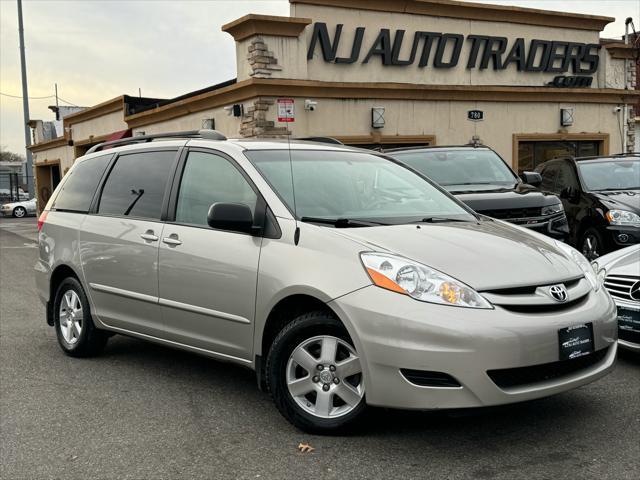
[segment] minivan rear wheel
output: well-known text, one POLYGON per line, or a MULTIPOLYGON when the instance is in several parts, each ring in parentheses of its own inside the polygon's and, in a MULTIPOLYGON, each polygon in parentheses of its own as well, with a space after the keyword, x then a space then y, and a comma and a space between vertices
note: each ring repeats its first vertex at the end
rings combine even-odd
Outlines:
POLYGON ((344 432, 358 420, 366 409, 365 394, 361 361, 344 326, 327 312, 313 312, 301 316, 285 326, 275 339, 268 355, 266 368, 267 386, 278 409, 284 417, 297 427, 307 432, 324 434, 344 432))
POLYGON ((66 354, 77 357, 93 356, 101 352, 106 344, 109 334, 95 328, 91 317, 90 306, 83 288, 77 278, 69 277, 62 281, 56 292, 54 303, 54 324, 59 345, 66 354))

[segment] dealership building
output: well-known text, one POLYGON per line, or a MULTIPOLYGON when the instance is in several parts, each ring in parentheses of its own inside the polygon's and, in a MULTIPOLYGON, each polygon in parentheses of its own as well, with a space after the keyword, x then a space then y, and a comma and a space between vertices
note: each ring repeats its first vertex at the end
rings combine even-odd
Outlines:
POLYGON ((401 146, 482 143, 493 147, 516 171, 530 170, 543 161, 561 155, 590 155, 618 153, 635 149, 635 109, 639 96, 636 86, 637 48, 620 40, 600 38, 600 32, 614 18, 445 0, 290 0, 290 17, 247 15, 222 27, 236 42, 237 78, 171 99, 143 98, 123 95, 57 119, 63 122, 62 136, 55 138, 42 137, 38 121, 32 121, 37 143, 32 146, 38 199, 41 206, 76 158, 98 142, 143 134, 214 128, 231 138, 288 136, 295 138, 330 136, 350 145, 381 149, 401 146))

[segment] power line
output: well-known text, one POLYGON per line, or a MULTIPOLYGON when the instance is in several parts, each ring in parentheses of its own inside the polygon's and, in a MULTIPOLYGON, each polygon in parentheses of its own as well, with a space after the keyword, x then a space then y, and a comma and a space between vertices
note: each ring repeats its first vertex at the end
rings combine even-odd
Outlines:
MULTIPOLYGON (((33 97, 28 97, 29 100, 35 100, 44 99, 53 98, 56 96, 54 95, 49 95, 51 96, 33 97)), ((0 92, 0 95, 12 98, 20 99, 24 98, 21 96, 13 95, 0 92)))
POLYGON ((58 96, 58 100, 59 100, 69 105, 75 107, 79 107, 80 109, 79 105, 77 105, 68 101, 58 96))
MULTIPOLYGON (((31 100, 39 100, 46 99, 55 98, 55 95, 49 95, 51 96, 33 97, 28 97, 30 101, 31 100)), ((12 98, 20 99, 24 98, 21 96, 13 95, 0 92, 0 95, 12 98)), ((58 95, 58 100, 59 100, 71 106, 78 107, 80 106, 61 98, 58 95)))

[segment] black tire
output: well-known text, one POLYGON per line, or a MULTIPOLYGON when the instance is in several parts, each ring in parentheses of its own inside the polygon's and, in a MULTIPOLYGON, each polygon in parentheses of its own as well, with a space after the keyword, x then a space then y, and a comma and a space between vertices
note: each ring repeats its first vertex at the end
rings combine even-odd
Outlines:
POLYGON ((604 241, 599 231, 592 227, 586 230, 582 235, 580 241, 579 248, 581 252, 589 261, 592 261, 606 253, 604 241), (587 244, 589 239, 591 247, 587 244))
POLYGON ((25 208, 20 206, 17 207, 13 209, 13 217, 17 218, 21 218, 25 217, 27 213, 25 208))
POLYGON ((55 295, 53 311, 54 319, 54 325, 59 345, 66 354, 75 357, 87 357, 99 354, 104 348, 109 337, 109 333, 96 328, 92 320, 89 302, 82 286, 76 278, 69 277, 62 281, 57 290, 55 295), (76 294, 82 307, 81 328, 81 333, 73 343, 66 340, 61 327, 60 308, 61 304, 64 300, 64 296, 71 291, 76 294))
POLYGON ((357 423, 363 416, 366 409, 366 400, 364 396, 358 405, 349 412, 336 418, 320 418, 302 409, 295 401, 287 388, 286 373, 288 361, 294 349, 303 342, 316 336, 327 335, 336 337, 344 341, 353 347, 353 343, 343 325, 333 316, 325 312, 318 311, 299 316, 293 321, 285 326, 276 337, 268 354, 266 368, 266 383, 273 400, 280 413, 296 427, 308 433, 321 434, 342 434, 350 432, 357 423))

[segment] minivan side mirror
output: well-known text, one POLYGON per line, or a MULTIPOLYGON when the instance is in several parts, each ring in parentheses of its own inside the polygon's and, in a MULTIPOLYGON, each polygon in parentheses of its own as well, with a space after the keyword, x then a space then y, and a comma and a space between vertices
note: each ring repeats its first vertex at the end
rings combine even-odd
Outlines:
POLYGON ((520 174, 520 177, 524 183, 536 187, 540 186, 542 182, 542 176, 536 172, 525 171, 520 174))
POLYGON ((254 227, 252 211, 248 205, 239 203, 227 203, 219 202, 210 206, 207 217, 207 223, 211 228, 244 233, 255 235, 260 232, 260 227, 254 227))

